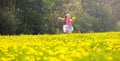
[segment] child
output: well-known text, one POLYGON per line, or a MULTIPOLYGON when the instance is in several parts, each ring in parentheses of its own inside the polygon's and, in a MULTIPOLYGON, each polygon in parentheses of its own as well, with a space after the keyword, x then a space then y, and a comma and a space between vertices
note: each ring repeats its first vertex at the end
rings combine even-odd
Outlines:
POLYGON ((65 21, 65 25, 63 25, 63 30, 65 33, 69 33, 70 34, 73 30, 72 22, 71 15, 70 14, 66 14, 64 17, 64 18, 59 17, 57 18, 65 21))

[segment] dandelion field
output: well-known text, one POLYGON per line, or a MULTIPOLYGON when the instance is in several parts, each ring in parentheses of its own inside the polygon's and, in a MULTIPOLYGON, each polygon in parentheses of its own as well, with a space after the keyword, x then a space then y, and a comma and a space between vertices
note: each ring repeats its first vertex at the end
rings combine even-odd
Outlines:
POLYGON ((86 34, 75 33, 68 35, 68 34, 46 35, 20 35, 4 36, 0 36, 0 61, 120 61, 120 32, 107 32, 105 33, 84 33, 86 34))

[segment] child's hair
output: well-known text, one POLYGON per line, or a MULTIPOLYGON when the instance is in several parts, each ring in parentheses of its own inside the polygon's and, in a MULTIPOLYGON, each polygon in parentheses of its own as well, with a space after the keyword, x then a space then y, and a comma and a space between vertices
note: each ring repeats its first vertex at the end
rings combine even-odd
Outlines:
POLYGON ((70 14, 65 14, 64 20, 65 19, 66 21, 67 16, 70 16, 71 19, 71 17, 70 14))
POLYGON ((66 21, 67 16, 66 14, 64 18, 66 21))

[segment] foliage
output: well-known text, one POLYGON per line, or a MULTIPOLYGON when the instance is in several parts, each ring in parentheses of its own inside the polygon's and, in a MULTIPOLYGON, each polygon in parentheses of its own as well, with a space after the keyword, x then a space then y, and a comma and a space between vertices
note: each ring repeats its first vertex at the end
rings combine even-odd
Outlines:
POLYGON ((14 34, 17 28, 17 20, 15 14, 11 11, 10 11, 6 8, 2 8, 4 9, 0 9, 0 34, 14 34))
POLYGON ((20 33, 27 34, 43 34, 47 33, 51 34, 62 33, 62 28, 64 23, 65 22, 57 19, 59 17, 65 17, 63 16, 67 13, 70 13, 71 15, 76 17, 76 19, 73 23, 74 28, 74 32, 97 32, 114 31, 119 31, 119 27, 118 24, 120 20, 119 21, 120 17, 119 14, 120 8, 119 10, 120 5, 120 1, 118 0, 9 0, 11 1, 5 0, 0 0, 0 25, 0 34, 22 34, 20 33), (9 25, 11 27, 4 26, 3 24, 9 25), (7 23, 6 22, 6 21, 11 21, 7 23), (5 28, 7 29, 2 29, 5 28), (3 16, 4 15, 6 16, 3 16))

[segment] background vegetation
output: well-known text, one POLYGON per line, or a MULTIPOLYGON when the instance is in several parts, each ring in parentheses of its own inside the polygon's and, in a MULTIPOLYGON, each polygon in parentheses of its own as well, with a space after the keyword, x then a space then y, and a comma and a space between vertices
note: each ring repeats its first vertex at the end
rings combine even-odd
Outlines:
POLYGON ((57 19, 57 17, 61 16, 62 17, 66 14, 64 13, 69 13, 73 16, 76 16, 77 19, 76 20, 73 24, 74 28, 74 32, 98 32, 115 31, 119 31, 120 29, 120 9, 120 1, 118 0, 0 0, 0 34, 22 34, 20 33, 27 34, 42 34, 47 33, 51 34, 60 33, 62 32, 62 27, 64 23, 64 22, 57 19))

